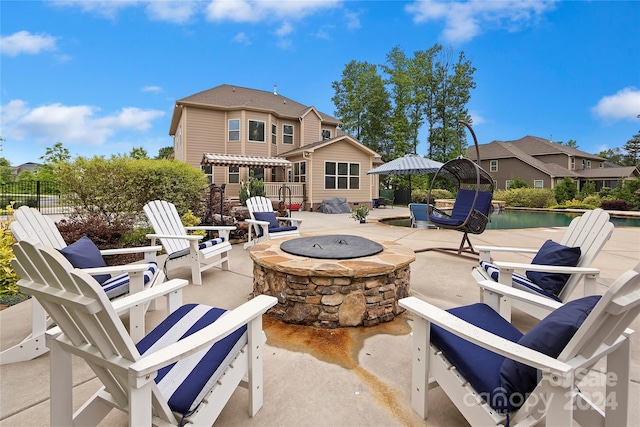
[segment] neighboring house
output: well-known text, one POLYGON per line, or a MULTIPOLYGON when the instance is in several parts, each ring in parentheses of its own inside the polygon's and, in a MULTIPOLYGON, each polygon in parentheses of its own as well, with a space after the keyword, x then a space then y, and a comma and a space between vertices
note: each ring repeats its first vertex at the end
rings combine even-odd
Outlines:
MULTIPOLYGON (((606 187, 615 188, 623 180, 640 178, 640 173, 636 167, 623 167, 611 164, 603 158, 557 143, 537 137, 527 136, 518 140, 510 141, 494 141, 490 143, 479 145, 481 166, 493 177, 496 189, 506 189, 514 179, 521 178, 531 186, 537 188, 554 188, 557 183, 566 177, 573 179, 578 185, 578 190, 589 181, 594 181, 597 190, 606 187)), ((469 158, 476 160, 476 153, 475 148, 471 147, 468 151, 469 158)))
POLYGON ((40 164, 32 162, 28 162, 17 166, 11 166, 11 175, 14 180, 22 171, 28 170, 34 173, 36 169, 41 166, 40 164))
POLYGON ((371 200, 378 197, 378 177, 365 174, 380 163, 380 155, 339 129, 342 124, 335 118, 319 111, 315 107, 304 105, 278 94, 275 88, 273 92, 250 89, 224 84, 176 101, 169 132, 174 139, 174 155, 176 159, 201 168, 209 176, 209 182, 225 186, 225 196, 237 199, 243 181, 247 181, 250 175, 264 180, 268 198, 276 200, 285 192, 287 202, 289 190, 281 189, 285 183, 293 194, 293 202, 305 202, 305 209, 316 209, 325 198, 342 197, 352 204, 371 204, 371 200))

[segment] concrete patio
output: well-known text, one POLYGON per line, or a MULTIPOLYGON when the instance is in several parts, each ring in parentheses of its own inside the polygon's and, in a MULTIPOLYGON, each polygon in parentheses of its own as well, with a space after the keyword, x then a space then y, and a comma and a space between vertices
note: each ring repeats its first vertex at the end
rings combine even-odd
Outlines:
MULTIPOLYGON (((264 328, 268 338, 264 361, 264 406, 254 419, 247 415, 247 390, 238 389, 223 411, 215 426, 461 426, 467 423, 441 390, 431 390, 431 411, 428 421, 423 420, 410 408, 410 347, 412 318, 406 313, 391 321, 374 327, 325 330, 289 325, 265 317, 264 328)), ((293 216, 303 218, 302 234, 352 234, 379 241, 393 241, 416 250, 431 247, 458 247, 462 234, 455 231, 396 227, 377 223, 377 218, 409 215, 408 208, 373 209, 366 224, 358 224, 346 214, 332 215, 296 211, 293 216)), ((0 366, 0 426, 49 426, 49 354, 31 361, 0 366)), ((416 253, 416 261, 411 264, 411 293, 442 308, 447 308, 477 302, 480 294, 470 273, 475 261, 433 251, 416 253)), ((204 285, 185 287, 184 301, 205 303, 231 309, 247 300, 252 290, 252 262, 240 243, 231 252, 231 271, 209 270, 203 274, 204 285)), ((640 260, 640 227, 618 227, 592 266, 602 269, 597 292, 602 294, 608 285, 623 272, 634 267, 640 260)), ((513 230, 490 230, 471 238, 474 245, 538 247, 547 239, 558 240, 564 232, 564 227, 513 230)), ((5 349, 21 341, 30 331, 31 302, 27 301, 0 312, 0 348, 5 349)), ((76 360, 74 377, 76 402, 78 406, 99 387, 97 379, 82 361, 76 360)), ((640 345, 637 338, 632 348, 631 421, 640 424, 640 345)), ((113 410, 102 425, 125 426, 128 418, 123 414, 113 410)), ((525 331, 535 323, 532 318, 516 311, 513 323, 525 331)), ((165 315, 162 302, 159 310, 147 314, 147 327, 153 327, 165 315)), ((526 262, 523 255, 509 255, 500 260, 526 262)), ((190 278, 187 268, 173 272, 172 277, 190 278)), ((631 325, 636 330, 640 329, 640 318, 631 325)), ((572 298, 580 297, 581 287, 572 298)))

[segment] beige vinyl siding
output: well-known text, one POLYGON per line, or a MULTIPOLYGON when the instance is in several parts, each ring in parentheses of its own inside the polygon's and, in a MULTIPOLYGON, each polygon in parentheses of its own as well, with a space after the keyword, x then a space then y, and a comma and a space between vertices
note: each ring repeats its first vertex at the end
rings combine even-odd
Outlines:
POLYGON ((220 153, 231 154, 242 154, 243 150, 243 145, 246 138, 246 133, 247 133, 245 120, 244 115, 242 111, 228 111, 225 116, 224 123, 223 138, 225 142, 226 151, 220 151, 220 153), (229 131, 228 126, 229 120, 239 120, 240 128, 240 141, 228 141, 228 135, 229 131))
POLYGON ((183 125, 184 115, 180 117, 180 121, 177 126, 175 135, 174 136, 174 160, 185 161, 185 144, 186 139, 184 133, 184 129, 183 125))
POLYGON ((199 109, 189 108, 188 115, 186 121, 186 130, 184 134, 184 139, 188 138, 188 147, 186 147, 186 157, 184 160, 189 164, 199 168, 202 160, 203 154, 209 152, 224 152, 226 143, 226 139, 225 134, 220 132, 220 128, 226 130, 227 126, 224 113, 212 110, 199 109))
MULTIPOLYGON (((547 155, 537 155, 533 157, 545 163, 553 163, 561 166, 565 168, 570 169, 570 157, 565 154, 551 154, 547 155)), ((576 166, 577 168, 577 163, 576 166)))
POLYGON ((299 121, 290 120, 286 120, 280 119, 277 124, 277 137, 278 141, 277 146, 277 152, 281 153, 289 151, 300 146, 301 134, 301 125, 299 121), (284 144, 284 126, 286 125, 293 126, 293 144, 284 144))
POLYGON ((355 202, 362 203, 371 203, 371 195, 370 180, 366 173, 371 167, 371 159, 369 155, 346 141, 340 141, 317 150, 313 154, 313 161, 307 172, 307 180, 309 187, 309 192, 308 196, 315 210, 322 200, 333 197, 343 197, 351 204, 355 202), (325 161, 336 162, 340 162, 359 163, 360 167, 359 175, 360 187, 358 190, 346 189, 331 189, 325 190, 324 186, 325 180, 325 161))
POLYGON ((302 124, 303 126, 303 143, 300 145, 303 145, 321 140, 321 121, 315 113, 310 113, 305 116, 302 124))
POLYGON ((271 145, 271 130, 270 125, 271 123, 269 114, 253 112, 246 112, 245 117, 241 126, 244 131, 244 138, 241 137, 242 141, 245 141, 245 145, 244 152, 240 154, 255 156, 267 156, 271 145), (265 125, 265 141, 261 142, 249 141, 248 131, 249 132, 249 120, 262 121, 265 125))
POLYGON ((490 172, 490 160, 481 160, 481 167, 489 173, 493 180, 497 181, 497 189, 504 190, 507 180, 513 180, 517 178, 521 178, 532 188, 534 184, 534 180, 543 180, 544 188, 551 188, 551 179, 547 174, 534 167, 515 158, 503 158, 498 160, 498 172, 490 172))

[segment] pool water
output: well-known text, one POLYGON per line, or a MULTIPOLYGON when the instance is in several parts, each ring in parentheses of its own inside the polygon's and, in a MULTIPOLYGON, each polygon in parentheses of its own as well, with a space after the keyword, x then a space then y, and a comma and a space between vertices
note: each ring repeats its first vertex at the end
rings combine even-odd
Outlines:
MULTIPOLYGON (((506 210, 504 211, 494 212, 490 214, 490 221, 486 228, 496 230, 529 228, 552 227, 563 227, 568 226, 575 217, 582 215, 578 213, 550 212, 516 211, 506 210)), ((616 227, 621 226, 629 226, 640 227, 640 218, 612 218, 610 220, 616 227)), ((408 227, 410 226, 410 218, 381 221, 385 224, 408 227)))

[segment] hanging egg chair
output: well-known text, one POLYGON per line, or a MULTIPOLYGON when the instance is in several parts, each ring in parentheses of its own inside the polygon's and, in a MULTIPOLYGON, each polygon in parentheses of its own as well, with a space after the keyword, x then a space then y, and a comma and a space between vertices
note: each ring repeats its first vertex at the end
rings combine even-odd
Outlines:
POLYGON ((461 156, 445 163, 436 173, 432 180, 428 196, 429 206, 429 221, 438 228, 451 229, 464 233, 459 249, 449 248, 431 248, 423 250, 457 251, 457 255, 461 255, 465 252, 477 255, 467 234, 481 234, 488 224, 494 188, 494 182, 490 175, 478 165, 480 158, 479 148, 476 136, 470 124, 464 121, 458 121, 469 129, 474 141, 477 163, 461 156), (447 210, 436 208, 432 193, 434 189, 443 187, 456 194, 455 201, 451 210, 447 210))

